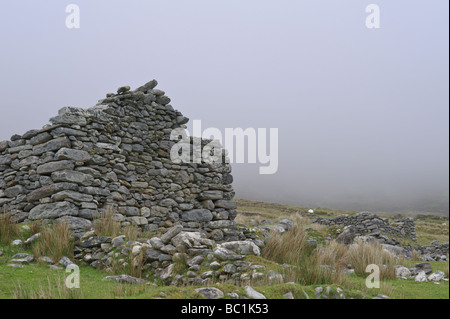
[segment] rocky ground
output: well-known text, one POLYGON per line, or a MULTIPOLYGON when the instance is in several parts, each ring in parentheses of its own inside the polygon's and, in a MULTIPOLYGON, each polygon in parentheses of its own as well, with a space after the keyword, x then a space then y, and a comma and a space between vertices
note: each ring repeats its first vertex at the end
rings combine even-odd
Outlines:
MULTIPOLYGON (((268 209, 238 201, 238 216, 239 228, 246 236, 245 240, 227 242, 217 241, 201 232, 186 232, 181 225, 175 225, 162 234, 152 233, 145 237, 122 234, 113 237, 97 233, 94 228, 74 243, 72 255, 56 259, 51 256, 37 256, 32 246, 41 239, 40 232, 28 237, 30 225, 20 225, 23 235, 0 247, 0 297, 23 297, 23 287, 17 287, 21 272, 28 268, 52 276, 50 271, 60 275, 68 265, 75 264, 81 267, 81 277, 84 272, 94 273, 99 285, 125 285, 145 288, 131 288, 123 297, 131 298, 148 294, 153 298, 208 298, 254 299, 277 298, 291 299, 400 298, 448 298, 448 243, 440 244, 435 241, 428 245, 420 245, 407 239, 395 238, 380 233, 357 236, 351 227, 334 227, 313 223, 318 214, 299 211, 289 211, 288 207, 268 209), (346 264, 344 268, 325 264, 319 266, 333 273, 343 273, 347 279, 339 282, 319 280, 305 284, 299 267, 299 280, 291 275, 296 265, 279 262, 264 250, 275 236, 283 238, 298 227, 302 227, 307 235, 305 245, 313 251, 338 243, 347 251, 368 243, 378 243, 385 252, 395 257, 395 277, 384 281, 381 289, 367 289, 363 284, 365 277, 358 274, 357 265, 346 264), (165 287, 173 288, 170 293, 164 292, 165 287), (407 293, 408 289, 415 289, 416 293, 407 293), (184 294, 179 295, 180 290, 188 291, 184 294)), ((428 234, 417 231, 419 240, 428 234)), ((442 229, 449 229, 441 223, 442 229)))

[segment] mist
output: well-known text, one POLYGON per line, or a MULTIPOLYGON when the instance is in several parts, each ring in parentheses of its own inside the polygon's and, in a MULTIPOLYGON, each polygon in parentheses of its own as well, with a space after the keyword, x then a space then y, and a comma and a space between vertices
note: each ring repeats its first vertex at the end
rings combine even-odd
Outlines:
POLYGON ((380 29, 366 28, 366 6, 373 2, 357 1, 269 1, 263 0, 229 1, 155 1, 81 0, 74 2, 80 9, 80 29, 68 29, 65 24, 67 3, 59 1, 20 1, 2 0, 0 4, 0 95, 0 141, 41 127, 64 106, 91 107, 108 93, 123 85, 135 88, 155 78, 172 101, 171 105, 192 120, 202 120, 202 127, 231 128, 279 128, 278 172, 271 175, 259 175, 259 164, 233 164, 234 186, 237 198, 249 199, 311 207, 327 207, 353 210, 435 212, 449 214, 449 92, 448 1, 402 0, 395 1, 377 0, 380 11, 380 29))

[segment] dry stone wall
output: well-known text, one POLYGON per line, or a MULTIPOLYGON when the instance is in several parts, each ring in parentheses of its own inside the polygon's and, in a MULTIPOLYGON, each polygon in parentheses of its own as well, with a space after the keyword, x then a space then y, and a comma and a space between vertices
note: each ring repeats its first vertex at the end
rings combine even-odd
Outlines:
MULTIPOLYGON (((170 158, 170 149, 177 141, 170 140, 170 133, 177 128, 185 128, 188 119, 170 105, 170 100, 162 90, 156 89, 157 81, 153 80, 131 92, 129 87, 120 87, 116 94, 109 94, 95 106, 88 109, 65 107, 41 129, 29 131, 22 135, 13 135, 9 141, 0 141, 0 209, 13 215, 18 222, 41 220, 45 222, 65 221, 76 235, 92 227, 92 221, 108 207, 112 207, 116 218, 123 226, 131 224, 151 230, 171 227, 176 224, 182 225, 185 231, 203 231, 218 241, 235 240, 240 239, 234 219, 236 215, 232 182, 231 168, 230 164, 185 163, 173 163, 170 158)), ((202 140, 202 146, 210 141, 202 140)))
POLYGON ((375 214, 367 212, 362 212, 354 215, 342 215, 331 218, 325 218, 319 217, 314 219, 313 222, 329 226, 337 225, 344 226, 353 226, 356 236, 360 236, 370 234, 375 234, 377 233, 386 234, 397 237, 409 238, 416 242, 417 239, 415 225, 413 218, 400 218, 391 223, 386 219, 380 218, 375 214))

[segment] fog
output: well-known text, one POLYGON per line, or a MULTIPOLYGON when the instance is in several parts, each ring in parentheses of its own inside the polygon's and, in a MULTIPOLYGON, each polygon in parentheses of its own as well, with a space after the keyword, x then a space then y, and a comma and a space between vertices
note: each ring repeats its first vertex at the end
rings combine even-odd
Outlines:
POLYGON ((271 175, 259 175, 259 164, 233 164, 235 197, 305 206, 381 211, 436 211, 448 214, 449 190, 449 98, 448 1, 402 0, 347 1, 322 0, 170 1, 121 1, 113 0, 35 1, 1 0, 0 5, 0 140, 41 127, 64 106, 89 107, 123 84, 135 88, 154 78, 172 100, 172 105, 192 120, 202 120, 202 127, 233 128, 279 128, 278 172, 271 175), (366 6, 374 1, 380 8, 380 29, 366 28, 366 6), (80 29, 66 28, 66 7, 71 2, 80 7, 80 29))

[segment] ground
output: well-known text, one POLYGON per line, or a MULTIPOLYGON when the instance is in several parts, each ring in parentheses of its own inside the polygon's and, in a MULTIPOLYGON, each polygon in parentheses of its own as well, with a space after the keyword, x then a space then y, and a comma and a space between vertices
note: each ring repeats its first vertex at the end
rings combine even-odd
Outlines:
MULTIPOLYGON (((0 251, 4 253, 0 258, 0 299, 17 298, 156 298, 181 299, 187 298, 200 299, 205 297, 194 291, 200 286, 167 286, 149 281, 145 284, 138 285, 120 284, 110 281, 104 281, 105 272, 89 267, 84 266, 80 267, 80 289, 67 289, 64 284, 65 279, 68 274, 63 269, 53 270, 46 265, 33 263, 21 268, 14 268, 7 266, 12 256, 19 252, 24 252, 23 248, 0 244, 0 251)), ((344 289, 346 298, 371 298, 378 295, 385 295, 395 299, 449 299, 449 281, 443 281, 438 285, 432 282, 416 282, 412 280, 403 281, 395 279, 382 281, 380 289, 369 289, 365 287, 365 277, 354 275, 349 275, 344 286, 331 283, 320 284, 321 287, 331 286, 333 292, 340 288, 344 289)), ((236 200, 238 204, 238 213, 237 221, 247 225, 264 220, 271 220, 275 222, 282 218, 288 218, 299 212, 308 212, 306 208, 242 200, 236 200)), ((416 221, 418 241, 421 244, 429 244, 433 239, 448 243, 448 219, 444 220, 440 217, 424 216, 416 221)), ((314 289, 320 285, 304 285, 288 283, 272 285, 265 283, 259 283, 251 286, 270 299, 283 298, 284 294, 291 292, 295 299, 315 298, 314 289)), ((218 284, 213 286, 223 291, 226 298, 231 298, 227 293, 236 293, 241 296, 245 295, 243 286, 236 286, 229 284, 218 284)), ((280 265, 274 262, 258 256, 251 256, 246 258, 253 263, 266 266, 266 270, 279 270, 280 265)), ((350 214, 357 213, 330 209, 315 209, 315 215, 326 216, 333 216, 345 213, 350 214)), ((431 262, 434 271, 441 270, 448 274, 448 262, 431 262)), ((310 231, 320 237, 328 230, 323 227, 315 227, 310 231)), ((411 266, 418 261, 407 261, 405 266, 411 266)))

